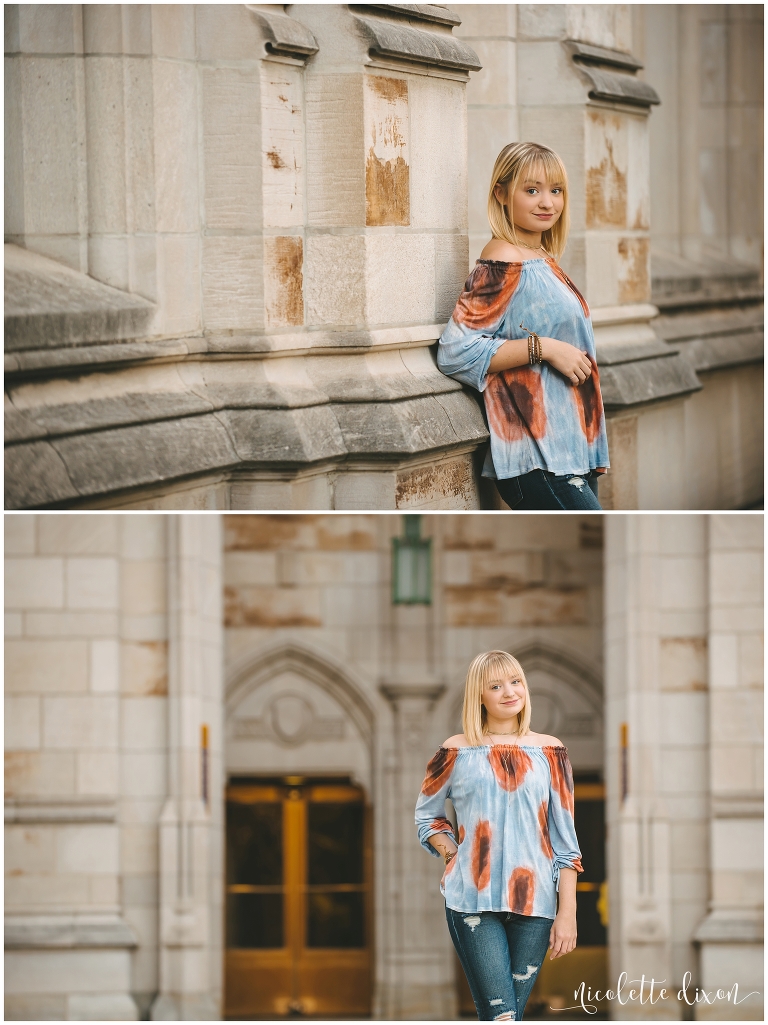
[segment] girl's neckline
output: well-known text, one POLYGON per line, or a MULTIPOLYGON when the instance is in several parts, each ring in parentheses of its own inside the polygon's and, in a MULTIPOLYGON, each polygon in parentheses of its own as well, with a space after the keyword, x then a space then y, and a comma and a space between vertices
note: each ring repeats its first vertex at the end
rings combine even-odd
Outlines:
POLYGON ((447 748, 442 745, 440 746, 442 750, 454 750, 458 751, 465 750, 488 750, 495 747, 512 748, 519 748, 541 750, 549 749, 556 750, 566 750, 565 745, 545 745, 501 744, 489 744, 485 745, 465 745, 458 747, 451 747, 447 748))
POLYGON ((483 264, 497 264, 503 266, 521 266, 528 263, 539 262, 554 262, 553 258, 538 257, 540 258, 531 258, 519 261, 509 261, 493 260, 478 258, 476 262, 483 264))

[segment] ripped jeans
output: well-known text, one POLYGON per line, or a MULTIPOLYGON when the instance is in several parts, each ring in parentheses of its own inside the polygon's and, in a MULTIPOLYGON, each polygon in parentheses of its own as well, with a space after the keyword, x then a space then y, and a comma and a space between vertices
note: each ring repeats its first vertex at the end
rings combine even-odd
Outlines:
POLYGON ((446 907, 446 915, 450 934, 465 973, 480 1020, 492 1021, 500 1018, 522 1021, 525 1006, 549 946, 549 938, 553 923, 552 919, 505 912, 488 911, 475 913, 459 912, 446 907))
POLYGON ((597 496, 599 475, 594 469, 585 474, 569 474, 559 475, 540 469, 536 469, 520 476, 495 480, 496 487, 503 501, 513 510, 601 510, 597 496))

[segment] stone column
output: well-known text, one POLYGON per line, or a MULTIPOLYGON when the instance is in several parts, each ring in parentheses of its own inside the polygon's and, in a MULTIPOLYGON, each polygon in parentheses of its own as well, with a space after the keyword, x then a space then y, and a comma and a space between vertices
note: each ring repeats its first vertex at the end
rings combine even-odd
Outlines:
POLYGON ((221 544, 217 517, 168 517, 168 797, 160 819, 160 992, 152 1008, 152 1020, 215 1020, 221 1016, 221 905, 223 886, 221 847, 222 816, 221 753, 222 652, 221 645, 221 544), (207 730, 207 752, 203 738, 204 726, 207 730), (214 774, 211 770, 211 752, 214 756, 214 774))
POLYGON ((612 1016, 620 1020, 679 1019, 681 1011, 675 997, 672 951, 671 854, 670 817, 663 785, 664 774, 662 735, 665 702, 661 684, 662 656, 661 643, 661 524, 657 517, 611 517, 606 524, 605 568, 606 662, 606 763, 609 900, 609 978, 612 989, 623 972, 629 980, 662 980, 672 998, 641 1006, 637 1000, 624 1004, 612 1002, 612 1016))
POLYGON ((736 999, 697 1004, 695 1011, 696 1020, 763 1020, 763 922, 762 653, 762 579, 763 517, 759 516, 709 516, 708 558, 709 614, 708 632, 710 705, 709 710, 709 855, 710 885, 708 911, 693 935, 700 948, 700 986, 707 991, 733 991, 736 999))
POLYGON ((456 1017, 455 976, 452 948, 446 925, 439 883, 443 868, 442 860, 433 859, 421 849, 416 838, 413 812, 431 753, 425 740, 430 734, 430 711, 446 688, 436 683, 414 684, 383 684, 380 689, 391 705, 394 719, 393 744, 385 757, 383 790, 388 804, 385 818, 387 835, 383 838, 385 877, 382 888, 385 901, 380 911, 383 916, 384 949, 375 1016, 391 1020, 449 1020, 456 1017))

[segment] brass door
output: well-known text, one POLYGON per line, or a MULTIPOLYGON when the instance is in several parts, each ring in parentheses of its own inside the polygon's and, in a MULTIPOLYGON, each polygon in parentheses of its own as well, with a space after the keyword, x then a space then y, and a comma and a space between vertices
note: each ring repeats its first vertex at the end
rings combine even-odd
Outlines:
POLYGON ((371 1000, 371 854, 368 840, 369 820, 361 789, 345 784, 317 783, 289 776, 283 785, 232 785, 227 788, 226 1000, 226 1018, 271 1018, 295 1015, 320 1018, 369 1016, 371 1000))

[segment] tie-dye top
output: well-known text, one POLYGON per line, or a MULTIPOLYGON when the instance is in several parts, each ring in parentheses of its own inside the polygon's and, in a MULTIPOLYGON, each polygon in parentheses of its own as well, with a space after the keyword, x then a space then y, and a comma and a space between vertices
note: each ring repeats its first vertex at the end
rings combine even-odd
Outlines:
POLYGON ((574 824, 574 790, 572 769, 565 746, 494 745, 439 749, 430 761, 416 806, 416 821, 420 843, 431 855, 440 856, 427 840, 437 833, 448 833, 458 845, 458 853, 447 866, 440 885, 447 906, 459 912, 502 911, 555 919, 561 867, 583 871, 574 824), (458 824, 458 838, 446 816, 445 798, 452 800, 458 824))
POLYGON ((439 370, 483 393, 490 435, 490 446, 482 475, 504 479, 521 475, 538 468, 562 475, 609 467, 606 429, 597 368, 594 337, 587 303, 554 259, 536 259, 517 262, 478 260, 467 281, 439 342, 437 358, 439 370), (593 372, 581 386, 575 386, 546 362, 488 374, 491 358, 505 340, 526 337, 526 329, 573 345, 587 353, 593 372))

